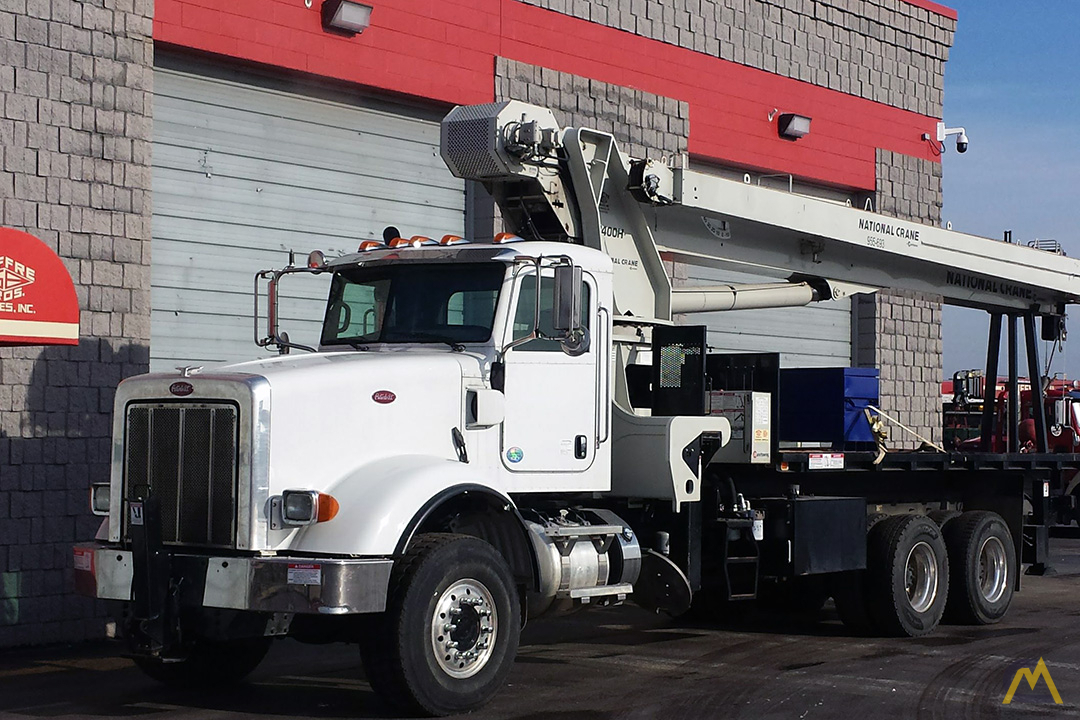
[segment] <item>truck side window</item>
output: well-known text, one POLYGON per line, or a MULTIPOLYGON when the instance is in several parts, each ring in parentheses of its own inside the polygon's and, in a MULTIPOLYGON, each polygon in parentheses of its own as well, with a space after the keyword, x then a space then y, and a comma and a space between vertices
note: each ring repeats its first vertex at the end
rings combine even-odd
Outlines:
MULTIPOLYGON (((536 310, 536 274, 522 276, 513 323, 513 339, 517 340, 528 336, 533 328, 536 310)), ((539 317, 539 332, 543 335, 554 335, 552 316, 552 304, 554 284, 554 277, 541 277, 541 303, 539 317)), ((514 348, 518 350, 547 351, 560 351, 558 341, 537 338, 514 348)), ((588 284, 583 281, 581 300, 581 322, 584 327, 590 328, 590 297, 588 284)))

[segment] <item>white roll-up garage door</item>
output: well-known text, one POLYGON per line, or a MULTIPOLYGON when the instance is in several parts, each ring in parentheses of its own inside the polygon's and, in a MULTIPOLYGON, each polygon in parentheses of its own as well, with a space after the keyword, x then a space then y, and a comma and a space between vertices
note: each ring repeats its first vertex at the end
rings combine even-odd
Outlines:
MULTIPOLYGON (((253 344, 253 278, 255 271, 284 266, 292 249, 301 265, 313 248, 330 256, 354 251, 361 240, 381 238, 385 226, 394 225, 406 236, 464 233, 464 184, 449 173, 439 156, 438 119, 403 108, 354 104, 288 92, 251 83, 159 68, 155 73, 154 119, 151 368, 170 371, 174 366, 241 360, 268 354, 253 344)), ((281 326, 295 343, 317 344, 327 278, 301 275, 284 279, 281 326)))
MULTIPOLYGON (((703 324, 708 326, 709 353, 745 352, 777 352, 781 354, 781 366, 789 367, 851 366, 851 301, 847 299, 813 304, 804 307, 734 311, 687 315, 686 324, 703 324)), ((687 279, 681 286, 733 283, 777 282, 777 278, 700 266, 687 266, 687 279)))

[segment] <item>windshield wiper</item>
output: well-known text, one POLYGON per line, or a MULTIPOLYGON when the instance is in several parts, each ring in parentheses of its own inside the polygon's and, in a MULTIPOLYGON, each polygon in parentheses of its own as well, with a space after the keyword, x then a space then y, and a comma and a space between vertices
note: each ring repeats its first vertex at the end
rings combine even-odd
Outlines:
POLYGON ((465 346, 455 341, 449 340, 442 336, 431 333, 409 332, 400 342, 408 342, 413 339, 424 340, 429 340, 435 342, 439 342, 447 345, 455 352, 464 352, 465 346))

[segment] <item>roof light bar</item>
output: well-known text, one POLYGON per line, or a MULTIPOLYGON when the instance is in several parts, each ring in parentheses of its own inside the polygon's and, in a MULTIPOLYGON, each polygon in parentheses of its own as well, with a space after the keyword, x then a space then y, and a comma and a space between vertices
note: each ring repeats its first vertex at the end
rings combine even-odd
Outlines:
POLYGON ((467 244, 469 241, 462 237, 457 235, 447 234, 439 241, 439 244, 445 246, 450 246, 463 244, 467 244))
POLYGON ((503 232, 496 235, 494 239, 494 243, 500 244, 523 241, 523 238, 515 234, 507 232, 503 232))
POLYGON ((412 247, 416 248, 426 245, 437 245, 437 241, 425 236, 416 235, 408 239, 400 237, 392 239, 389 244, 389 248, 395 248, 412 247))
POLYGON ((358 250, 360 252, 366 252, 378 249, 383 249, 387 247, 385 243, 375 240, 368 240, 360 243, 358 250))

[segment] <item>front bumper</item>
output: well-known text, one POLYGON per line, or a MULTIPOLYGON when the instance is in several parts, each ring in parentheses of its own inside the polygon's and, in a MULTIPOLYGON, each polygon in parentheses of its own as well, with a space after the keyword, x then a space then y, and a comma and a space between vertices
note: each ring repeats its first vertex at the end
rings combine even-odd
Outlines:
MULTIPOLYGON (((266 612, 340 615, 383 612, 393 560, 382 558, 360 559, 276 557, 220 557, 176 552, 169 555, 169 574, 174 579, 183 578, 185 605, 266 612)), ((131 551, 109 545, 92 543, 74 546, 75 589, 81 594, 102 599, 133 601, 134 564, 131 551)))

